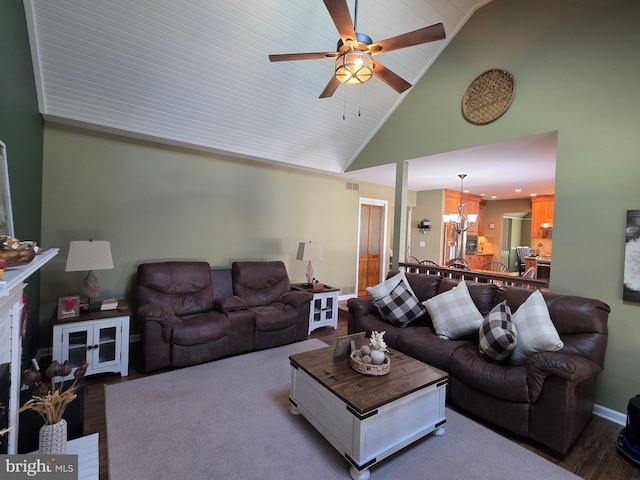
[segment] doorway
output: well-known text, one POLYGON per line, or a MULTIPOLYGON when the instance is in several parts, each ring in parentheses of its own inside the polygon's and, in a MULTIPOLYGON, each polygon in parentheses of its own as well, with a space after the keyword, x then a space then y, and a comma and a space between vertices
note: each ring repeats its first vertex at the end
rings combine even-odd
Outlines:
POLYGON ((374 286, 381 282, 384 271, 386 245, 385 241, 387 202, 370 199, 360 199, 358 246, 357 291, 357 296, 365 296, 367 287, 374 286))
POLYGON ((509 267, 509 271, 519 271, 519 262, 516 247, 529 245, 531 234, 531 212, 523 212, 519 213, 503 213, 503 219, 501 241, 501 252, 500 261, 509 267))

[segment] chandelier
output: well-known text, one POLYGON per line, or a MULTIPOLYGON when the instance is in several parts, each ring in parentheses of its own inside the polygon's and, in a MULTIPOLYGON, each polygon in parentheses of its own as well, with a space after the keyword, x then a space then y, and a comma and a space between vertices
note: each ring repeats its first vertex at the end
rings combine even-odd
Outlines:
POLYGON ((471 224, 475 223, 477 219, 478 214, 465 214, 464 211, 465 204, 463 202, 463 184, 464 178, 468 175, 464 174, 460 174, 457 176, 461 179, 460 196, 460 200, 457 207, 458 211, 457 214, 443 214, 443 220, 445 224, 452 222, 454 230, 459 234, 466 232, 471 224))

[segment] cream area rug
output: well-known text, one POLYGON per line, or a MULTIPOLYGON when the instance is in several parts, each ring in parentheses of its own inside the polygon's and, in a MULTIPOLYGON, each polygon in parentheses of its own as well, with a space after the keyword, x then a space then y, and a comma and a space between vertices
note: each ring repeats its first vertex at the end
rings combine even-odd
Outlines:
MULTIPOLYGON (((263 480, 350 479, 348 463, 303 417, 290 414, 288 398, 290 381, 289 355, 327 345, 314 339, 281 347, 246 354, 209 363, 106 386, 106 416, 110 480, 179 479, 208 480, 221 479, 263 480)), ((428 436, 371 468, 371 479, 492 480, 530 480, 577 479, 580 478, 491 431, 448 409, 443 437, 428 436)))

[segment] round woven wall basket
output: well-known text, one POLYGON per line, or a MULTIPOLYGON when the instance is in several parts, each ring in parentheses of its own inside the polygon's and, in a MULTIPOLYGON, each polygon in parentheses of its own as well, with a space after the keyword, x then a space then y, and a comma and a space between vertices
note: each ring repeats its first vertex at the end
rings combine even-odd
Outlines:
POLYGON ((515 91, 515 84, 513 75, 508 71, 500 69, 491 69, 482 73, 473 80, 465 92, 462 103, 462 112, 465 119, 475 125, 484 125, 493 122, 505 113, 510 106, 513 100, 515 91))

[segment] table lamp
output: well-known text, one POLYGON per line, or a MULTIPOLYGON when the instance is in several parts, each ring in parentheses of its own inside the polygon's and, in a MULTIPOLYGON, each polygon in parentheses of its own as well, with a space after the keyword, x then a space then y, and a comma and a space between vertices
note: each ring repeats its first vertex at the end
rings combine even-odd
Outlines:
POLYGON ((296 258, 297 260, 308 261, 306 272, 307 283, 311 286, 313 279, 313 274, 312 261, 318 261, 323 260, 323 256, 321 244, 316 242, 301 242, 300 241, 296 258))
POLYGON ((89 271, 82 284, 81 295, 87 298, 90 311, 92 301, 98 297, 100 289, 99 282, 92 270, 110 269, 114 269, 109 241, 90 241, 71 241, 65 271, 89 271))

